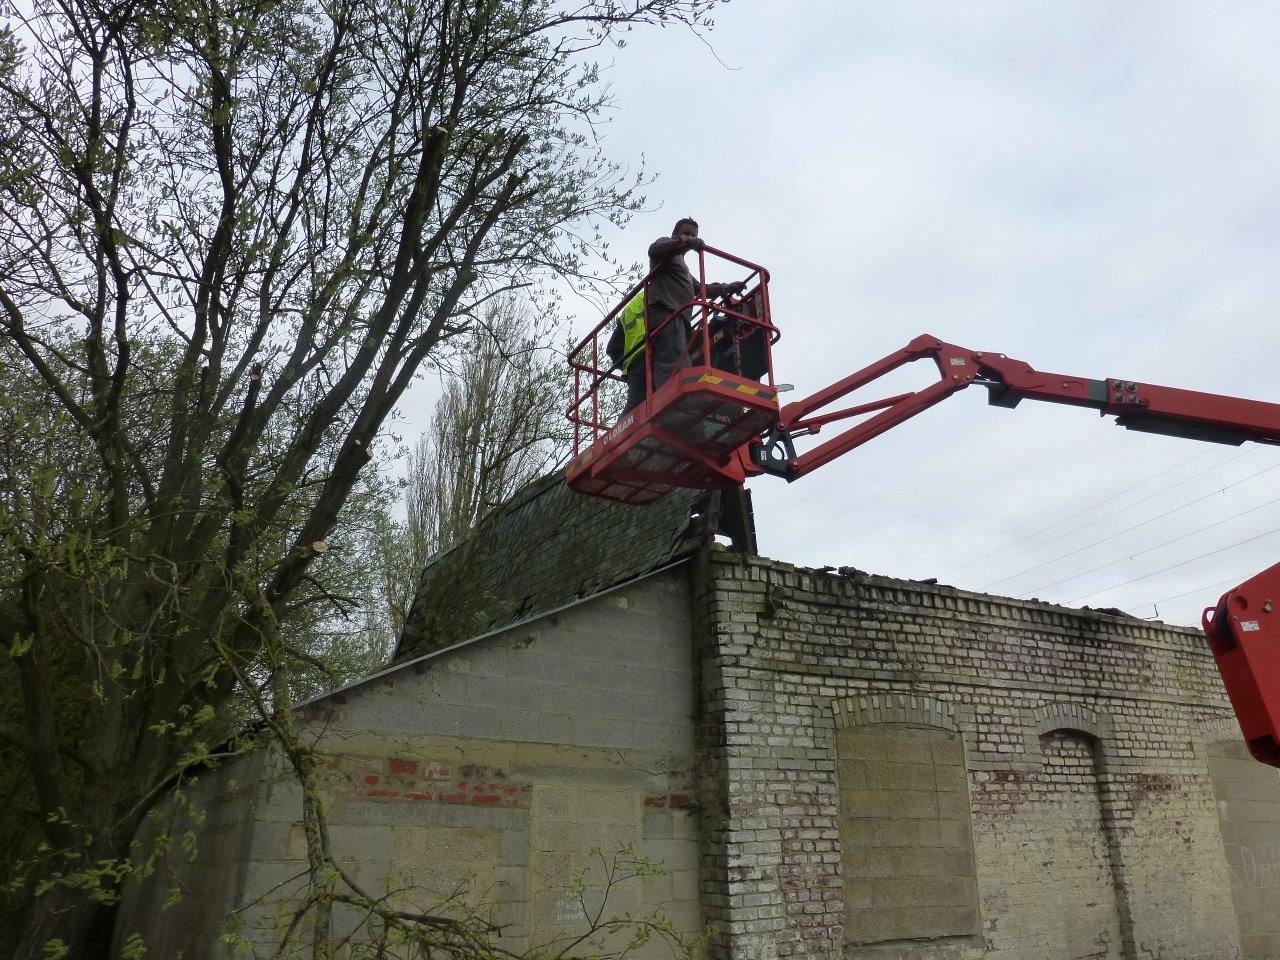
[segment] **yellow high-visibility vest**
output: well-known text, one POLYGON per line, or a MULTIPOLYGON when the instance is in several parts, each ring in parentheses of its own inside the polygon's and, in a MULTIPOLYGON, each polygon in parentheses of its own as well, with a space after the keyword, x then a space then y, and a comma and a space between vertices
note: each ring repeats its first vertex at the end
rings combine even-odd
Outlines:
POLYGON ((627 372, 635 359, 642 356, 646 335, 645 312, 645 292, 642 288, 637 294, 624 308, 617 318, 622 328, 624 338, 622 368, 627 372))

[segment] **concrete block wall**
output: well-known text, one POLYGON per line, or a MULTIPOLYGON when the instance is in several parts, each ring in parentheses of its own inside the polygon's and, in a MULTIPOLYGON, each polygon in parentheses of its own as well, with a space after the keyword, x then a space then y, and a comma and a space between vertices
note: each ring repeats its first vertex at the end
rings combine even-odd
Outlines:
POLYGON ((816 573, 776 562, 715 552, 706 556, 695 596, 694 627, 703 715, 700 730, 707 794, 719 803, 703 821, 703 900, 720 934, 712 953, 723 958, 842 957, 882 960, 1066 960, 1078 957, 1218 960, 1273 957, 1258 904, 1276 878, 1255 870, 1251 876, 1227 863, 1231 844, 1251 850, 1231 863, 1261 862, 1262 831, 1280 829, 1280 784, 1268 769, 1255 784, 1239 768, 1210 770, 1210 750, 1234 721, 1199 631, 859 574, 816 573), (897 762, 950 734, 959 737, 966 791, 959 795, 971 828, 974 873, 967 894, 962 863, 948 882, 918 865, 943 863, 936 839, 946 830, 957 851, 965 844, 940 810, 951 802, 939 786, 937 761, 897 762), (1226 847, 1215 789, 1229 792, 1237 827, 1226 847), (863 789, 856 777, 881 777, 879 789, 863 789), (899 754, 876 753, 895 735, 899 754), (1242 941, 1242 916, 1257 934, 1242 941))
POLYGON ((945 727, 877 723, 837 724, 836 739, 837 777, 840 793, 841 891, 845 907, 844 928, 859 947, 923 936, 932 939, 975 937, 978 932, 974 855, 961 734, 945 727), (905 901, 914 904, 910 911, 900 909, 905 901))
POLYGON ((1242 954, 1251 958, 1280 958, 1280 861, 1280 796, 1276 788, 1280 772, 1255 761, 1240 738, 1229 729, 1222 731, 1225 738, 1208 744, 1208 761, 1221 822, 1232 890, 1241 926, 1242 954))
MULTIPOLYGON (((332 844, 338 861, 357 883, 403 907, 433 908, 456 891, 503 930, 502 946, 515 953, 582 932, 585 910, 598 908, 605 874, 617 854, 625 874, 631 854, 662 863, 662 872, 616 882, 603 916, 646 915, 657 906, 685 934, 701 930, 693 799, 694 735, 689 592, 684 572, 675 570, 411 665, 316 702, 304 710, 304 725, 326 761, 324 788, 332 844), (570 880, 586 870, 587 890, 573 897, 570 880)), ((155 896, 138 896, 126 907, 127 925, 151 940, 178 922, 201 934, 184 938, 186 960, 229 955, 216 941, 219 921, 237 906, 240 931, 262 946, 278 936, 299 899, 306 865, 299 787, 277 757, 259 755, 226 766, 219 777, 240 778, 248 794, 215 814, 239 826, 237 870, 215 872, 224 892, 216 901, 184 898, 177 914, 159 912, 155 896)), ((664 955, 657 939, 639 957, 664 955)))
POLYGON ((116 932, 115 956, 132 933, 144 934, 149 957, 203 958, 214 954, 228 918, 240 904, 239 896, 250 873, 256 869, 254 849, 258 800, 268 756, 261 753, 243 757, 216 770, 199 773, 182 785, 184 801, 155 809, 144 825, 133 850, 136 862, 148 861, 166 836, 168 855, 159 857, 154 870, 137 875, 137 882, 126 885, 121 907, 122 921, 116 932))

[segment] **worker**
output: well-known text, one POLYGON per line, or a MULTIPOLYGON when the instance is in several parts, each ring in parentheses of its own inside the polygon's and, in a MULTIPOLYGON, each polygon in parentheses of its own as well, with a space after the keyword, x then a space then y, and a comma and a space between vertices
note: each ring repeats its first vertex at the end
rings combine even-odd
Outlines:
POLYGON ((624 413, 636 407, 645 398, 646 378, 643 356, 645 337, 645 292, 642 288, 626 305, 619 315, 606 350, 614 367, 623 370, 627 385, 627 399, 624 413))
MULTIPOLYGON (((698 286, 683 258, 691 250, 701 250, 705 244, 699 237, 699 225, 693 218, 685 217, 677 221, 670 237, 661 237, 649 246, 648 252, 651 275, 647 285, 646 302, 647 329, 650 335, 653 382, 655 389, 667 380, 677 368, 690 365, 686 350, 691 333, 692 311, 686 304, 698 295, 698 286), (657 330, 678 308, 680 314, 657 330)), ((746 288, 743 282, 706 284, 706 297, 711 299, 732 293, 740 293, 746 288)))

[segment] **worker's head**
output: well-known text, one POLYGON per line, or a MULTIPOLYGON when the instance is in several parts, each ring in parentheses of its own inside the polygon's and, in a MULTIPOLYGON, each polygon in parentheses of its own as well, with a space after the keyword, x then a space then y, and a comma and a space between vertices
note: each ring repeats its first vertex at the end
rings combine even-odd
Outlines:
POLYGON ((699 227, 697 221, 689 217, 685 217, 677 221, 672 232, 672 237, 677 238, 697 238, 699 227))

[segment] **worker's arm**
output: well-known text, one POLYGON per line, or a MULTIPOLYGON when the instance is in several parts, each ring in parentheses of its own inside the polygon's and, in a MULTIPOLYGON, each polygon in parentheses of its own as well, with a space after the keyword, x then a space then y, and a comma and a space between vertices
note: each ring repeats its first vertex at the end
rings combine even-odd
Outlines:
MULTIPOLYGON (((684 253, 691 249, 701 249, 705 243, 699 238, 687 238, 663 237, 653 242, 648 249, 648 254, 651 264, 656 264, 684 253)), ((746 285, 740 281, 730 283, 706 283, 707 296, 712 299, 720 297, 727 293, 741 292, 746 285)))
POLYGON ((673 256, 679 255, 694 247, 686 238, 662 237, 653 242, 648 249, 648 256, 651 263, 655 264, 669 259, 673 256))
POLYGON ((707 297, 713 299, 721 297, 727 294, 734 294, 741 293, 745 288, 746 284, 741 281, 736 281, 725 283, 706 283, 707 297))

